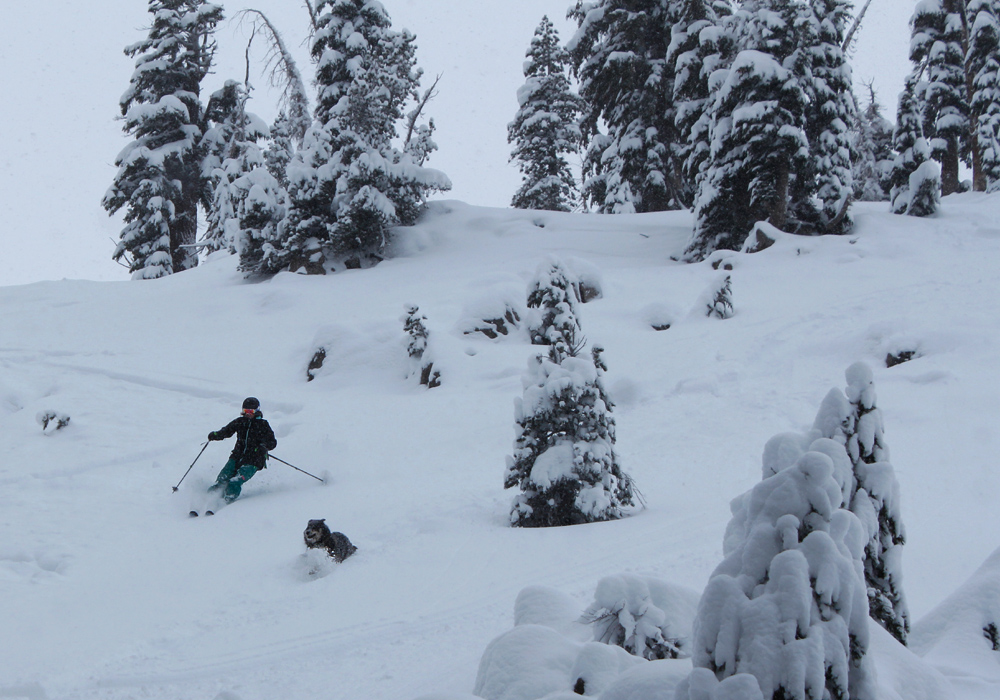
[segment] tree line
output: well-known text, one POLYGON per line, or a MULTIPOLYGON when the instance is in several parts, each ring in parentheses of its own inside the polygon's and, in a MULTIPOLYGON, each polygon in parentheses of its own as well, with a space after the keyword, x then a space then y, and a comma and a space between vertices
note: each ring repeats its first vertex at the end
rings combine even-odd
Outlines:
MULTIPOLYGON (((680 259, 695 263, 719 249, 739 249, 760 220, 798 235, 842 234, 852 230, 851 203, 860 200, 887 200, 894 213, 922 216, 935 212, 941 196, 964 190, 1000 190, 1000 0, 929 0, 918 5, 911 21, 911 70, 899 99, 895 126, 884 118, 871 84, 866 108, 859 107, 847 54, 865 11, 854 17, 846 0, 578 0, 567 12, 578 28, 564 46, 549 17, 543 17, 527 50, 518 108, 507 134, 523 181, 510 203, 517 208, 616 214, 688 209, 694 213, 694 231, 680 259), (960 180, 962 164, 972 170, 971 182, 960 180)), ((201 0, 148 0, 152 22, 147 38, 124 49, 137 66, 120 104, 126 134, 132 139, 116 160, 119 170, 102 203, 110 213, 124 212, 125 225, 113 255, 139 278, 155 278, 195 266, 199 251, 227 249, 240 255, 240 268, 250 276, 288 270, 313 273, 375 264, 385 256, 393 226, 414 224, 429 194, 451 188, 447 176, 425 165, 435 149, 434 124, 424 113, 438 82, 423 90, 414 34, 394 29, 383 5, 362 0, 318 0, 308 3, 316 106, 276 27, 253 9, 240 14, 269 45, 273 81, 283 89, 283 111, 270 126, 248 111, 249 78, 228 81, 203 104, 200 87, 212 68, 223 7, 201 0), (206 213, 200 241, 199 212, 206 213)))

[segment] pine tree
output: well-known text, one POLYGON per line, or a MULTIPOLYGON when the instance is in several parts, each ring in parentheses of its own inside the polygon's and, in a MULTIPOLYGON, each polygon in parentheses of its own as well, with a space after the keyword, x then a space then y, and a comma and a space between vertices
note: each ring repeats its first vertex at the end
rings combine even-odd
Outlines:
POLYGON ((726 535, 735 528, 740 534, 734 545, 727 546, 723 562, 715 569, 701 598, 694 626, 693 666, 711 671, 720 681, 745 672, 756 677, 764 698, 787 700, 874 700, 876 694, 874 672, 868 652, 868 609, 862 565, 863 527, 854 514, 841 508, 842 491, 834 477, 833 459, 821 452, 808 451, 788 467, 761 481, 744 497, 734 502, 734 517, 726 535))
POLYGON ((855 158, 853 165, 854 199, 860 201, 884 201, 888 199, 888 184, 893 161, 892 144, 893 125, 881 115, 881 107, 877 100, 873 86, 868 83, 869 97, 868 106, 860 112, 854 126, 852 135, 855 158))
POLYGON ((899 488, 884 440, 884 431, 881 411, 877 408, 872 371, 866 364, 859 362, 848 368, 846 374, 848 384, 846 394, 852 408, 849 420, 846 446, 853 465, 857 484, 852 510, 857 513, 870 512, 877 522, 865 547, 864 567, 871 617, 905 645, 910 626, 908 609, 903 591, 899 566, 901 549, 905 542, 905 533, 899 510, 899 488))
POLYGON ((563 352, 576 351, 576 343, 582 340, 582 334, 576 311, 577 298, 572 280, 560 262, 553 260, 546 263, 538 269, 527 298, 527 306, 531 315, 526 322, 532 345, 560 345, 564 347, 563 352))
POLYGON ((923 133, 923 110, 918 96, 923 90, 924 85, 911 75, 907 80, 900 96, 896 125, 893 135, 893 148, 896 154, 893 161, 888 182, 890 189, 890 206, 893 213, 923 216, 931 214, 936 210, 940 188, 921 187, 920 183, 928 181, 928 177, 920 175, 935 167, 931 159, 931 148, 923 133), (915 185, 911 190, 911 176, 915 185))
POLYGON ((565 156, 577 152, 582 138, 576 118, 583 108, 582 100, 572 91, 566 72, 568 53, 560 46, 558 33, 546 15, 536 29, 524 66, 525 83, 518 91, 519 109, 514 119, 508 126, 508 143, 515 145, 510 159, 517 161, 522 175, 522 185, 514 195, 511 205, 516 208, 561 211, 571 211, 578 203, 577 185, 565 156))
POLYGON ((731 10, 727 3, 702 0, 684 0, 682 17, 672 26, 667 61, 673 67, 675 75, 672 96, 676 111, 674 120, 678 139, 678 154, 682 176, 693 193, 697 188, 703 165, 710 152, 708 107, 711 95, 709 80, 712 70, 719 65, 728 65, 736 54, 736 38, 732 33, 731 10))
POLYGON ((621 470, 614 448, 615 438, 614 421, 602 379, 604 365, 597 350, 589 360, 578 356, 580 346, 571 337, 550 347, 548 356, 538 355, 531 362, 523 380, 524 394, 515 404, 516 431, 515 454, 507 459, 504 488, 521 488, 511 507, 511 525, 521 527, 548 527, 610 520, 621 518, 627 507, 635 505, 636 495, 630 478, 621 470))
MULTIPOLYGON (((790 189, 795 172, 808 169, 808 145, 803 122, 807 97, 790 71, 781 66, 780 57, 755 50, 743 50, 738 54, 713 99, 710 118, 711 148, 695 204, 695 234, 684 255, 685 260, 698 261, 717 249, 738 250, 757 221, 768 221, 781 230, 787 224, 790 189)), ((790 26, 790 18, 784 23, 775 22, 769 30, 775 33, 790 26)), ((775 37, 774 43, 781 48, 781 37, 775 37)))
POLYGON ((420 313, 417 305, 406 305, 406 314, 403 318, 404 330, 409 337, 407 350, 411 365, 410 376, 418 375, 420 384, 432 388, 440 386, 440 372, 433 369, 433 360, 427 355, 429 332, 424 323, 427 317, 420 313))
POLYGON ((959 162, 970 146, 969 116, 970 112, 969 97, 965 71, 966 33, 965 0, 935 0, 918 4, 911 21, 913 31, 910 47, 910 59, 914 66, 914 76, 922 76, 923 93, 916 95, 922 106, 924 119, 924 134, 928 137, 933 158, 941 164, 941 183, 943 196, 959 191, 959 162))
POLYGON ((288 185, 287 169, 295 154, 296 150, 291 132, 291 122, 285 113, 281 112, 270 129, 270 143, 265 153, 265 162, 270 173, 283 188, 287 189, 288 185))
POLYGON ((979 167, 974 167, 974 190, 991 192, 1000 191, 1000 3, 996 0, 970 0, 967 7, 969 31, 969 48, 966 59, 966 72, 971 78, 970 108, 975 130, 973 156, 979 167))
POLYGON ((199 203, 207 206, 212 197, 202 172, 200 138, 204 130, 203 109, 199 96, 202 81, 211 69, 215 51, 214 31, 222 16, 222 7, 199 0, 149 0, 149 12, 153 19, 147 39, 125 48, 125 54, 136 59, 136 69, 120 102, 125 132, 134 139, 115 159, 119 170, 101 204, 112 214, 125 207, 125 224, 113 258, 127 260, 134 278, 154 278, 188 269, 198 262, 192 247, 196 238, 199 203))
POLYGON ((235 253, 236 231, 240 225, 236 211, 239 189, 233 184, 253 166, 247 159, 248 151, 255 150, 249 157, 253 163, 261 157, 256 142, 268 136, 267 127, 258 117, 245 109, 249 94, 240 83, 230 80, 210 97, 206 111, 206 123, 210 123, 201 141, 203 155, 202 164, 203 176, 212 190, 212 204, 208 211, 206 232, 203 238, 209 250, 228 249, 235 253))
POLYGON ((848 211, 853 195, 853 172, 851 166, 854 154, 849 127, 857 121, 857 109, 852 88, 852 73, 842 49, 848 24, 851 20, 851 3, 847 0, 811 0, 802 10, 802 19, 799 24, 802 59, 800 80, 808 97, 808 105, 805 116, 805 131, 810 147, 809 170, 797 172, 790 202, 796 217, 801 223, 811 218, 813 194, 822 203, 813 232, 825 234, 844 234, 853 227, 848 211))
POLYGON ((846 370, 847 388, 845 392, 834 389, 826 397, 814 423, 814 433, 837 443, 845 456, 848 474, 843 477, 843 503, 861 520, 866 532, 864 551, 864 570, 870 616, 901 643, 906 644, 910 624, 908 609, 902 587, 901 554, 906 537, 901 518, 899 488, 885 443, 882 413, 877 407, 872 370, 864 362, 857 362, 846 370))
POLYGON ((363 0, 321 0, 316 8, 316 26, 312 54, 317 63, 318 103, 313 124, 288 170, 290 207, 286 236, 282 243, 292 269, 304 268, 309 273, 324 273, 328 263, 340 262, 351 268, 373 264, 383 258, 392 226, 413 224, 429 191, 450 189, 450 183, 442 173, 417 165, 411 153, 393 146, 398 124, 405 116, 405 104, 417 98, 421 71, 416 68, 414 35, 393 30, 383 5, 363 0))
POLYGON ((673 75, 666 61, 671 27, 676 19, 669 14, 673 6, 664 0, 579 0, 569 15, 577 20, 579 29, 568 45, 574 72, 580 81, 579 91, 588 106, 580 123, 587 146, 584 162, 584 198, 602 213, 652 212, 679 208, 691 197, 680 177, 679 147, 674 125, 674 108, 671 100, 673 75), (601 122, 607 127, 607 134, 600 134, 601 122))

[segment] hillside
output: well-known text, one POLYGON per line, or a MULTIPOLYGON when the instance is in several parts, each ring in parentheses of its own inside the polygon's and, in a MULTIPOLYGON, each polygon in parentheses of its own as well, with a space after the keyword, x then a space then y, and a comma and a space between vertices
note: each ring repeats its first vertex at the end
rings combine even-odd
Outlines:
POLYGON ((1000 607, 995 581, 981 571, 952 615, 934 612, 1000 545, 997 468, 1000 313, 995 281, 1000 252, 1000 198, 962 194, 945 199, 939 216, 928 220, 890 216, 883 205, 857 205, 855 235, 833 238, 783 238, 762 253, 732 256, 735 317, 721 322, 702 317, 697 300, 720 272, 673 261, 691 230, 688 213, 606 217, 479 208, 455 202, 434 202, 421 225, 401 232, 395 257, 372 269, 319 278, 284 274, 255 285, 240 278, 233 257, 219 253, 194 271, 151 282, 47 282, 0 289, 0 564, 2 639, 0 697, 97 699, 152 698, 408 700, 432 693, 471 694, 486 644, 513 625, 513 600, 525 586, 547 585, 586 608, 602 576, 641 572, 699 592, 720 559, 730 500, 759 482, 761 449, 771 435, 808 426, 828 389, 844 386, 844 369, 859 359, 872 365, 907 528, 903 580, 924 658, 879 641, 878 671, 885 697, 984 699, 1000 695, 1000 659, 977 628, 977 611, 1000 607), (502 491, 504 461, 513 441, 513 403, 533 348, 521 333, 496 340, 462 333, 468 319, 524 297, 535 270, 551 255, 600 283, 604 295, 579 310, 587 340, 603 344, 618 430, 618 452, 649 504, 642 513, 617 522, 540 531, 505 526, 512 493, 502 491), (275 461, 244 488, 244 497, 211 519, 186 517, 227 457, 230 444, 211 443, 176 493, 171 493, 210 432, 230 421, 247 395, 256 395, 279 440, 275 455, 330 482, 325 486, 275 461), (360 547, 356 555, 322 577, 308 577, 301 532, 311 518, 324 518, 360 547), (408 303, 425 313, 443 386, 428 391, 406 377, 407 362, 401 318, 408 303), (35 417, 47 409, 71 416, 67 428, 45 435, 35 417), (306 382, 306 364, 321 344, 328 356, 315 381, 306 382), (886 369, 885 356, 903 350, 917 351, 917 359, 886 369), (941 685, 904 688, 931 674, 941 685), (961 640, 942 652, 935 638, 961 640))

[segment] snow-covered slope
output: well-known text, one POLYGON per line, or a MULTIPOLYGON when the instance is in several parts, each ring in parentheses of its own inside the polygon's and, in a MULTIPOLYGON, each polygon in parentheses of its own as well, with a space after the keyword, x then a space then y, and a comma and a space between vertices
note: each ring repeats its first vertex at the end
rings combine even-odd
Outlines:
MULTIPOLYGON (((999 474, 996 470, 1000 323, 995 281, 1000 252, 1000 198, 964 194, 946 199, 937 219, 894 218, 877 205, 856 207, 856 234, 837 238, 783 238, 762 253, 730 256, 735 317, 722 321, 704 318, 698 300, 721 272, 670 260, 684 245, 691 221, 685 213, 607 217, 510 211, 436 202, 423 224, 402 233, 397 256, 373 269, 317 278, 283 274, 259 285, 242 281, 228 255, 216 256, 195 271, 152 282, 55 282, 0 289, 0 697, 58 698, 399 699, 472 692, 486 645, 514 625, 514 600, 526 586, 546 586, 586 609, 601 577, 628 571, 699 591, 720 559, 730 500, 760 480, 762 445, 775 433, 808 427, 828 389, 844 386, 844 369, 859 359, 872 365, 907 528, 903 583, 916 621, 958 588, 1000 544, 999 474), (513 403, 533 349, 521 333, 496 340, 461 333, 470 319, 509 300, 523 304, 528 282, 550 255, 601 285, 604 297, 579 308, 587 340, 604 344, 622 463, 649 502, 642 514, 617 522, 540 531, 505 526, 512 493, 502 491, 503 464, 514 436, 513 403), (280 442, 273 454, 329 481, 326 486, 276 461, 247 485, 241 499, 211 519, 185 517, 228 456, 228 444, 211 443, 176 493, 171 493, 210 432, 231 420, 248 394, 258 396, 280 442), (358 554, 320 576, 310 576, 300 533, 312 518, 323 518, 359 546, 358 554), (402 319, 406 303, 421 307, 443 386, 428 391, 409 378, 402 319), (67 414, 69 426, 45 435, 35 417, 44 410, 67 414), (328 355, 314 382, 305 381, 308 362, 321 344, 328 355), (920 357, 886 369, 885 355, 911 349, 920 357)), ((926 697, 983 698, 1000 695, 997 652, 945 656, 931 639, 908 651, 875 634, 874 651, 885 697, 903 696, 915 677, 926 697)), ((971 595, 995 595, 995 585, 966 587, 971 595)), ((948 631, 944 621, 923 629, 948 631)))

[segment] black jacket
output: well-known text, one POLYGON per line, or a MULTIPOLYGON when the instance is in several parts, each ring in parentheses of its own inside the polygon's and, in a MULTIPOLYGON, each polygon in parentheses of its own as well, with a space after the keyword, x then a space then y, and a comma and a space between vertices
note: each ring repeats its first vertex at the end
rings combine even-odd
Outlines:
POLYGON ((238 438, 229 459, 235 460, 237 466, 254 465, 260 470, 266 467, 267 451, 272 450, 276 447, 277 441, 271 428, 258 409, 252 417, 243 415, 237 418, 220 430, 209 435, 210 439, 219 440, 228 438, 235 434, 238 438))

